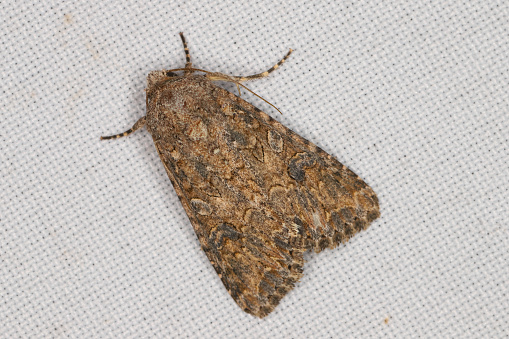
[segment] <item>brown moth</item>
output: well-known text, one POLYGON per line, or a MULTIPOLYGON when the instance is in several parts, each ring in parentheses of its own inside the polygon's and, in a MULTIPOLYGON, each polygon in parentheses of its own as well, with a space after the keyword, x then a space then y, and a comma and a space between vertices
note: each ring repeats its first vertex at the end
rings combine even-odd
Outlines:
POLYGON ((298 135, 243 99, 215 85, 212 81, 228 81, 240 86, 243 81, 264 77, 280 66, 288 57, 292 50, 277 64, 266 72, 246 77, 237 77, 193 68, 185 39, 180 32, 186 54, 186 68, 150 72, 147 79, 146 101, 147 113, 123 134, 100 138, 109 139, 125 136, 145 126, 152 136, 158 153, 176 192, 190 220, 203 249, 230 295, 243 310, 260 318, 269 314, 279 302, 295 285, 303 273, 303 253, 308 250, 319 252, 326 248, 334 248, 365 228, 380 215, 377 196, 363 180, 333 157, 312 143, 298 135), (178 75, 173 71, 184 71, 183 75, 178 75), (196 71, 206 73, 197 76, 196 71))

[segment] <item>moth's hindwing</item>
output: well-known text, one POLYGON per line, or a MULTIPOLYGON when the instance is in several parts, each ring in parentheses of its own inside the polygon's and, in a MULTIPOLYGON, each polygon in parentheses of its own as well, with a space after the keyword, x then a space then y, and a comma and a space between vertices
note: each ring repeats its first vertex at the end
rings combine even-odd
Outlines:
POLYGON ((333 157, 273 119, 249 103, 227 91, 216 86, 202 76, 187 75, 155 84, 148 90, 147 127, 152 136, 161 159, 204 250, 229 293, 242 309, 259 317, 263 317, 270 313, 286 293, 291 290, 302 275, 303 267, 303 253, 310 248, 318 252, 326 248, 332 248, 348 239, 379 216, 378 200, 371 188, 355 174, 333 157))

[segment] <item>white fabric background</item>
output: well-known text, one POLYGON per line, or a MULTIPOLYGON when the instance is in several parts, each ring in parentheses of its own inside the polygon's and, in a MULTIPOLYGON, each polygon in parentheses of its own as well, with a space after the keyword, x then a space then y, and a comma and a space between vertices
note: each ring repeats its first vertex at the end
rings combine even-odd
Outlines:
POLYGON ((351 1, 208 1, 197 2, 91 1, 0 2, 0 46, 0 225, 0 337, 70 337, 137 338, 141 337, 286 338, 374 338, 385 337, 500 338, 509 336, 509 145, 509 3, 502 1, 363 2, 351 1), (201 248, 155 151, 150 135, 144 130, 117 141, 99 141, 99 136, 124 131, 145 113, 145 77, 150 70, 183 67, 185 61, 178 32, 185 31, 195 67, 243 76, 268 69, 292 47, 296 50, 286 64, 268 78, 247 85, 282 110, 282 116, 265 103, 244 91, 243 97, 335 156, 372 185, 381 202, 381 218, 343 247, 306 256, 305 276, 269 317, 261 320, 244 313, 231 299, 201 248))

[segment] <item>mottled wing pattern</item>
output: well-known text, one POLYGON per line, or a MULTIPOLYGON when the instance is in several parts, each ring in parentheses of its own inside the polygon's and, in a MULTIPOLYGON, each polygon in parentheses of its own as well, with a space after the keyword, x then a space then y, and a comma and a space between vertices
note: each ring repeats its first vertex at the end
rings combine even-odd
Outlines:
MULTIPOLYGON (((195 230, 202 248, 231 296, 243 310, 259 317, 263 317, 270 313, 288 291, 292 289, 302 275, 304 249, 300 237, 287 233, 282 229, 283 219, 256 205, 245 192, 237 187, 238 183, 229 182, 231 178, 226 178, 206 165, 201 168, 201 163, 196 163, 185 157, 181 162, 163 161, 169 177, 195 230), (197 172, 200 177, 194 176, 197 172)), ((161 141, 155 144, 162 159, 168 159, 168 150, 172 149, 169 144, 161 141)), ((238 175, 233 171, 232 176, 238 175)))
POLYGON ((156 85, 148 93, 147 125, 167 172, 196 232, 202 247, 230 294, 242 309, 261 318, 269 314, 301 276, 303 267, 303 253, 308 249, 319 251, 327 247, 332 248, 365 227, 379 215, 378 201, 373 191, 356 175, 327 153, 282 125, 242 99, 216 86, 202 76, 190 75, 156 85))
MULTIPOLYGON (((380 215, 377 195, 373 191, 362 179, 332 156, 272 118, 262 111, 238 97, 228 92, 229 98, 233 103, 233 110, 244 120, 257 120, 255 136, 260 136, 255 147, 260 149, 259 153, 263 154, 265 166, 261 166, 261 171, 269 170, 265 184, 267 196, 273 208, 286 217, 285 221, 303 234, 305 248, 319 252, 326 248, 332 248, 347 240, 356 233, 364 229, 380 215)), ((253 126, 245 126, 237 124, 240 134, 249 133, 253 126)))

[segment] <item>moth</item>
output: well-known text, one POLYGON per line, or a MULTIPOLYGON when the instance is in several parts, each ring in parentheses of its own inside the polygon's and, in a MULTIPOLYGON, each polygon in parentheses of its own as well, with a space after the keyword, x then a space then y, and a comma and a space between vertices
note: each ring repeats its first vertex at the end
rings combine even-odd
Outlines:
POLYGON ((146 115, 137 121, 132 128, 123 133, 100 139, 112 139, 126 136, 145 126, 151 135, 165 169, 197 235, 201 246, 231 296, 244 311, 261 318, 267 316, 303 275, 303 253, 308 250, 321 251, 347 241, 356 233, 364 229, 380 215, 377 196, 363 180, 333 157, 312 143, 298 135, 240 97, 240 86, 246 81, 265 77, 286 61, 292 50, 274 66, 265 72, 249 76, 234 76, 193 68, 185 37, 180 33, 186 56, 185 68, 149 72, 147 80, 146 99, 146 115), (239 96, 215 85, 215 81, 231 82, 237 85, 239 96))

